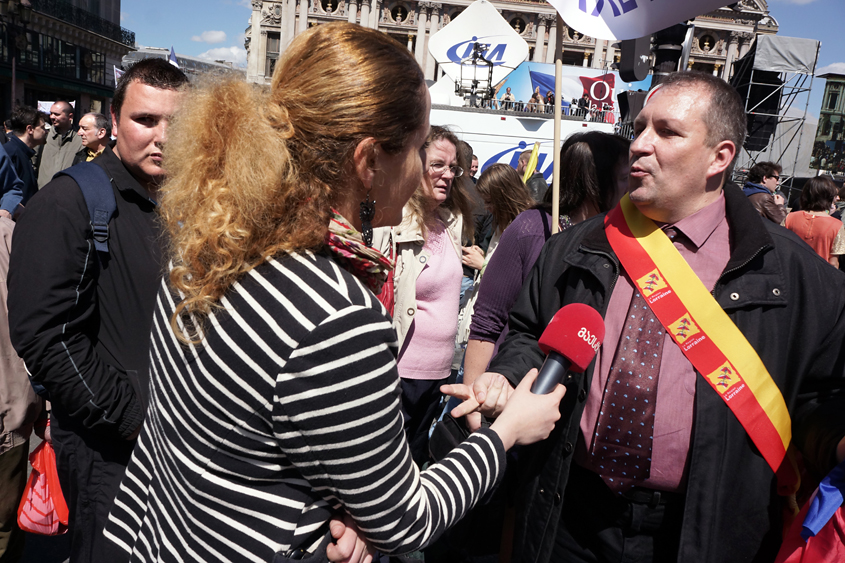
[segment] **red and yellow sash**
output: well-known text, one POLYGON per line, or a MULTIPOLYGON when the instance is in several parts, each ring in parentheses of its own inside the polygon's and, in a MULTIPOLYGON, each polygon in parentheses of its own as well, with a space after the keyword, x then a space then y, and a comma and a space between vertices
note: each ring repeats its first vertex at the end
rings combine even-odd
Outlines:
POLYGON ((626 196, 605 218, 605 231, 611 246, 653 312, 695 368, 719 394, 740 422, 778 478, 778 490, 781 495, 789 496, 797 490, 799 477, 791 455, 786 455, 791 441, 791 421, 783 396, 754 349, 708 291, 662 230, 640 212, 626 196))

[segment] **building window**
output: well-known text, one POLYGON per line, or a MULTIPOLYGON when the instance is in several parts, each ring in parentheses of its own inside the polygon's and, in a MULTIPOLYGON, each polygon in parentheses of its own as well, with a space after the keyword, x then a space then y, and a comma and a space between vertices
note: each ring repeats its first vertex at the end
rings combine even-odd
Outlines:
POLYGON ((105 57, 103 54, 83 49, 81 51, 81 58, 82 66, 81 70, 83 79, 96 84, 105 84, 105 57))
POLYGON ((699 47, 702 52, 709 52, 715 47, 716 43, 715 39, 710 35, 703 35, 699 40, 699 47))
POLYGON ((16 42, 18 58, 18 64, 26 67, 38 69, 40 64, 39 47, 39 34, 28 31, 27 32, 16 35, 16 42))
POLYGON ((839 93, 833 92, 829 93, 827 108, 825 109, 831 110, 835 110, 838 102, 839 93))
POLYGON ((328 13, 333 13, 338 8, 339 4, 338 0, 321 0, 321 5, 324 11, 328 13))
POLYGON ((517 33, 522 34, 526 27, 525 21, 521 17, 516 17, 510 20, 510 25, 517 33))
POLYGON ((265 72, 265 77, 272 77, 276 63, 279 57, 280 45, 280 33, 268 32, 267 37, 265 72))
POLYGON ((390 13, 392 18, 394 22, 399 23, 404 22, 407 18, 409 13, 406 7, 401 5, 397 5, 392 8, 390 13))
POLYGON ((47 36, 41 36, 41 47, 43 59, 43 70, 46 72, 70 78, 84 78, 86 77, 77 75, 77 47, 74 45, 53 37, 47 36))

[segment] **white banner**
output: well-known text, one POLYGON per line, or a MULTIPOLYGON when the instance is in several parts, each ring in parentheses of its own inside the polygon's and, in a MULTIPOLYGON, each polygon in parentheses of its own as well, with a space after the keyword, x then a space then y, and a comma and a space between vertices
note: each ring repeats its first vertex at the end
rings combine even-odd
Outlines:
POLYGON ((731 3, 724 0, 548 0, 561 16, 567 25, 586 35, 599 39, 620 40, 640 38, 671 26, 723 7, 731 3))
POLYGON ((491 86, 498 83, 528 57, 529 47, 525 40, 514 30, 491 3, 485 0, 477 0, 468 6, 462 13, 429 39, 429 52, 452 81, 478 79, 487 82, 489 69, 487 65, 464 65, 462 77, 460 63, 471 56, 475 42, 487 45, 485 58, 493 63, 493 78, 491 86))

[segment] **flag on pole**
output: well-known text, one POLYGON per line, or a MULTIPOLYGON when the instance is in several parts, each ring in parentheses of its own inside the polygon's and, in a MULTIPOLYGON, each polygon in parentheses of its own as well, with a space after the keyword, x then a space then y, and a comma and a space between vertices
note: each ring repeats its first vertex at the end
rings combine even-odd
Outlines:
POLYGON ((845 462, 842 462, 823 479, 810 501, 806 504, 793 523, 784 539, 781 549, 776 559, 776 563, 823 563, 845 560, 845 505, 845 462))
POLYGON ((539 156, 540 144, 539 142, 535 142, 527 165, 524 174, 523 178, 523 182, 526 183, 531 177, 534 173, 536 169, 538 161, 539 156))
POLYGON ((120 69, 114 65, 113 64, 114 74, 115 85, 116 87, 118 83, 121 78, 125 72, 125 71, 120 69))
POLYGON ((586 35, 599 39, 616 40, 634 39, 647 36, 653 33, 684 21, 723 7, 731 2, 724 0, 548 0, 563 18, 567 25, 586 35))
POLYGON ((171 46, 171 49, 169 59, 169 63, 176 67, 176 68, 180 68, 179 65, 173 46, 171 46))

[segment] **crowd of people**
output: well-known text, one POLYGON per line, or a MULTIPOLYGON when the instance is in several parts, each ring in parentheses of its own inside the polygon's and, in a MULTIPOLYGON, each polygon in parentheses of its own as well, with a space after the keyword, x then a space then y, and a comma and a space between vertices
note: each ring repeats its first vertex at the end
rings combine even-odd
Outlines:
POLYGON ((13 517, 24 485, 31 434, 52 443, 70 518, 70 561, 427 561, 460 562, 775 561, 792 507, 806 499, 806 490, 845 458, 845 276, 835 267, 845 250, 845 228, 832 215, 839 191, 827 176, 806 182, 798 209, 789 210, 777 189, 782 169, 777 163, 756 163, 742 189, 728 180, 747 130, 743 103, 729 84, 708 74, 685 72, 666 76, 636 119, 634 140, 594 131, 572 135, 561 146, 558 205, 542 174, 526 175, 530 150, 520 155, 518 169, 495 163, 480 171, 472 148, 447 127, 429 123, 430 101, 423 73, 410 53, 381 32, 334 22, 302 32, 287 48, 267 89, 228 76, 193 83, 166 61, 149 58, 130 67, 117 86, 109 115, 84 114, 75 128, 72 106, 56 101, 48 115, 24 106, 15 110, 0 161, 1 288, 8 318, 0 318, 2 438, 0 452, 0 513, 0 562, 21 560, 24 538, 13 517), (605 339, 586 371, 570 370, 550 394, 529 391, 546 356, 540 338, 559 309, 577 303, 590 305, 604 317, 605 339))

